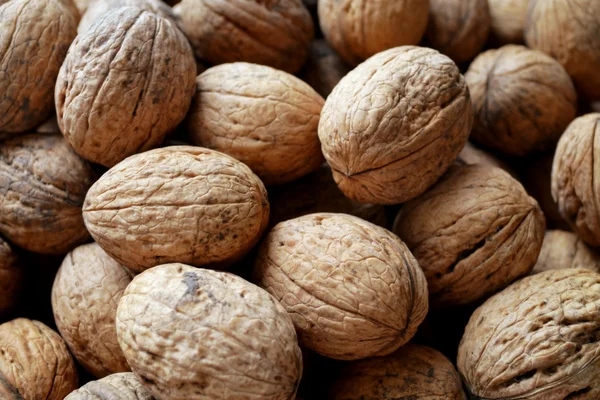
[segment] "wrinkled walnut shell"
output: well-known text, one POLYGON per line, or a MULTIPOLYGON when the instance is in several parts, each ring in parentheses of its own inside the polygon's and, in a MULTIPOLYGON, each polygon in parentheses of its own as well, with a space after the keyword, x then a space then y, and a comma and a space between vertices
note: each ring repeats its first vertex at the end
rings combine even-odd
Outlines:
POLYGON ((258 241, 268 223, 269 207, 267 192, 259 178, 244 164, 224 154, 198 147, 186 146, 172 146, 136 155, 128 158, 104 174, 88 192, 83 209, 85 223, 94 240, 111 256, 126 267, 139 271, 164 263, 173 262, 184 262, 198 266, 223 266, 241 259, 258 241))
POLYGON ((523 43, 524 39, 524 30, 528 7, 530 0, 487 0, 491 19, 491 35, 501 44, 508 44, 512 43, 517 44, 523 43))
POLYGON ((18 259, 17 255, 11 247, 9 243, 0 238, 0 316, 3 315, 12 310, 17 301, 22 289, 23 281, 23 271, 18 259))
POLYGON ((570 268, 581 268, 597 272, 600 272, 600 255, 594 250, 589 248, 575 233, 558 230, 546 231, 540 254, 533 270, 532 274, 539 273, 548 270, 570 268))
POLYGON ((491 298, 475 311, 470 320, 460 345, 458 357, 458 369, 467 388, 475 398, 496 399, 560 400, 572 399, 583 400, 594 400, 600 396, 600 336, 598 326, 598 310, 600 306, 600 274, 582 269, 563 269, 547 271, 522 279, 491 298))
POLYGON ((281 223, 274 227, 262 243, 255 263, 254 280, 278 299, 291 316, 302 344, 308 348, 330 358, 349 360, 389 354, 410 340, 428 311, 426 279, 415 259, 402 241, 385 229, 349 215, 321 213, 308 215, 281 223))
POLYGON ((326 98, 343 77, 351 70, 349 66, 343 62, 334 50, 323 39, 319 39, 312 42, 308 60, 302 71, 300 77, 322 96, 326 98))
POLYGON ((529 274, 534 266, 542 245, 545 226, 544 217, 536 201, 527 194, 521 184, 501 169, 483 165, 453 166, 444 177, 431 189, 421 196, 404 205, 394 225, 394 231, 407 245, 417 259, 427 278, 431 302, 438 308, 473 303, 484 299, 519 278, 529 274))
POLYGON ((317 169, 324 162, 317 132, 320 114, 324 101, 310 86, 294 76, 267 66, 245 63, 231 63, 210 68, 196 79, 196 92, 188 117, 187 127, 193 144, 223 152, 245 163, 257 174, 266 185, 279 184, 293 181, 317 169))
POLYGON ((344 194, 354 200, 366 203, 395 204, 406 201, 421 194, 436 181, 456 158, 466 142, 472 126, 472 109, 466 82, 455 64, 447 57, 432 49, 406 46, 382 52, 363 63, 343 78, 327 99, 323 108, 319 125, 319 132, 323 153, 333 170, 335 180, 344 194))
POLYGON ((68 395, 64 400, 157 400, 146 386, 132 373, 125 372, 111 375, 99 380, 90 382, 68 395))
POLYGON ((158 397, 171 400, 222 399, 251 400, 255 399, 276 400, 294 400, 302 372, 302 356, 291 319, 273 297, 263 290, 233 274, 195 268, 181 264, 168 264, 153 268, 137 276, 128 287, 119 304, 117 316, 117 330, 119 342, 132 369, 158 397))
POLYGON ((170 20, 175 25, 175 18, 171 9, 164 1, 158 0, 94 0, 83 15, 77 29, 80 35, 86 31, 98 20, 106 13, 114 9, 121 7, 136 7, 140 9, 156 13, 162 17, 170 20))

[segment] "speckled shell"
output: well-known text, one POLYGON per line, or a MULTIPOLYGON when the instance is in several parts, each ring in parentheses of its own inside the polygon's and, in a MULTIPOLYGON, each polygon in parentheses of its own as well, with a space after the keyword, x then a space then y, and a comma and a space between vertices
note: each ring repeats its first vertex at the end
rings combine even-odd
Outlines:
POLYGON ((171 22, 175 23, 175 17, 171 9, 164 1, 158 0, 94 0, 83 15, 77 29, 80 34, 87 30, 99 19, 108 12, 119 7, 127 7, 129 6, 156 13, 162 17, 171 20, 171 22))
POLYGON ((23 272, 17 255, 11 247, 9 243, 0 238, 0 316, 12 310, 17 301, 23 285, 23 272))
POLYGON ((536 264, 532 272, 534 274, 553 269, 576 268, 581 268, 591 270, 596 272, 600 272, 600 255, 594 250, 590 248, 574 233, 560 230, 552 230, 546 232, 541 251, 536 264))
POLYGON ((501 44, 507 44, 511 43, 518 44, 523 43, 524 39, 524 30, 528 8, 530 0, 487 0, 488 2, 491 19, 491 32, 493 37, 501 44))
POLYGON ((133 373, 117 373, 106 377, 97 381, 90 382, 68 395, 64 400, 158 400, 152 394, 133 373))
POLYGON ((318 39, 312 42, 308 60, 301 73, 300 77, 322 96, 326 98, 332 91, 339 82, 351 69, 348 65, 344 63, 331 47, 322 39, 318 39))

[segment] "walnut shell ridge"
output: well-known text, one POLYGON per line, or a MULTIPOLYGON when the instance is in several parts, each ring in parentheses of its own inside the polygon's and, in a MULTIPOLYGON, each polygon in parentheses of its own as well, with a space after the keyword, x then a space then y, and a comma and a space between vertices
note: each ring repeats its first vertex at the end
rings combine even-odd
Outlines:
POLYGON ((159 0, 94 0, 83 15, 77 29, 78 29, 79 35, 87 30, 99 19, 108 12, 114 9, 122 7, 135 7, 155 13, 166 19, 170 19, 172 23, 176 24, 174 15, 171 8, 163 1, 159 0))
POLYGON ((546 231, 541 251, 536 264, 531 274, 539 273, 548 270, 570 268, 582 268, 597 272, 600 272, 600 255, 594 250, 589 248, 575 233, 558 230, 546 231))
POLYGON ((24 283, 22 266, 17 255, 8 242, 0 238, 0 316, 6 314, 11 311, 19 299, 22 289, 24 283))
POLYGON ((420 47, 405 46, 388 50, 374 56, 360 65, 343 78, 327 99, 323 108, 319 125, 319 135, 324 156, 334 172, 334 177, 342 192, 351 199, 364 203, 393 204, 401 203, 417 196, 434 184, 456 158, 465 144, 471 129, 473 117, 469 93, 465 80, 452 60, 434 50, 420 47))
POLYGON ((64 400, 157 400, 150 391, 140 380, 135 374, 129 372, 113 374, 99 380, 90 382, 68 395, 64 400))
POLYGON ((528 8, 530 0, 488 0, 488 4, 491 18, 491 32, 493 37, 501 44, 520 44, 524 42, 524 32, 528 8))

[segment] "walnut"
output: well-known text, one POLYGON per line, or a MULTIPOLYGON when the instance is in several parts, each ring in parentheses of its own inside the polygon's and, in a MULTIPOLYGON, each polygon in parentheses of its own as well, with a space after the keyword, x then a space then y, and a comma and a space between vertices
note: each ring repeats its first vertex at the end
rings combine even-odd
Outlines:
POLYGON ((77 388, 78 379, 75 365, 64 342, 58 334, 40 322, 19 318, 0 325, 0 398, 7 399, 36 399, 61 400, 69 393, 77 388))
POLYGON ((475 116, 472 139, 488 147, 513 156, 522 156, 528 153, 547 149, 556 142, 564 130, 576 115, 577 97, 575 89, 569 77, 562 66, 555 60, 538 51, 528 49, 523 46, 508 45, 499 49, 489 50, 479 55, 473 62, 465 75, 472 99, 475 116))
POLYGON ((216 399, 249 400, 254 399, 277 400, 294 400, 302 372, 302 356, 291 319, 278 302, 265 291, 233 274, 191 267, 181 264, 168 264, 153 268, 137 276, 127 288, 119 304, 117 315, 117 331, 120 344, 132 369, 159 398, 174 400, 216 399))
POLYGON ((16 245, 30 251, 46 254, 64 254, 89 238, 81 213, 81 209, 87 190, 92 184, 95 176, 89 165, 75 154, 60 135, 29 134, 3 142, 0 148, 0 233, 16 245))
POLYGON ((311 16, 301 0, 232 0, 228 1, 210 0, 183 0, 173 8, 180 21, 180 25, 194 48, 197 57, 213 64, 219 64, 240 61, 267 65, 294 74, 302 67, 308 55, 309 46, 314 34, 314 29, 311 16))
POLYGON ((8 242, 7 242, 0 238, 0 315, 5 315, 12 310, 17 302, 22 289, 23 281, 23 271, 17 255, 8 242))
POLYGON ((522 279, 488 300, 472 315, 460 345, 458 357, 458 368, 468 389, 475 398, 499 399, 558 400, 592 400, 600 397, 600 342, 598 312, 600 305, 600 274, 582 269, 562 269, 547 271, 522 279))
POLYGON ((133 373, 124 372, 111 375, 97 381, 90 382, 68 395, 64 400, 153 400, 157 400, 152 394, 133 373))
POLYGON ((317 169, 324 162, 317 131, 320 113, 325 100, 308 85, 291 74, 265 66, 240 62, 220 65, 207 70, 197 78, 194 100, 189 112, 187 125, 191 140, 194 144, 224 152, 248 165, 267 185, 290 182, 317 169))
MULTIPOLYGON (((87 10, 88 6, 96 0, 73 0, 74 3, 80 15, 84 15, 84 14, 87 10)), ((99 0, 102 1, 104 0, 99 0)))
POLYGON ((431 348, 420 345, 410 344, 385 357, 377 357, 348 364, 342 367, 339 375, 331 387, 329 399, 334 400, 382 400, 405 399, 452 400, 466 400, 462 387, 460 378, 451 362, 439 352, 431 348))
POLYGON ((488 0, 489 10, 491 18, 491 32, 493 37, 501 44, 507 44, 511 43, 518 44, 523 43, 524 39, 524 30, 529 2, 531 0, 488 0))
POLYGON ((436 181, 456 158, 466 142, 472 126, 472 109, 466 83, 455 64, 447 57, 432 49, 406 46, 393 49, 377 54, 359 66, 343 78, 325 102, 319 125, 319 134, 324 155, 333 170, 335 180, 344 194, 354 200, 366 203, 394 204, 406 201, 421 194, 436 181))
POLYGON ((196 65, 190 46, 185 37, 173 23, 151 12, 132 7, 122 7, 108 12, 83 34, 78 36, 71 47, 59 74, 55 93, 58 121, 62 132, 75 151, 87 160, 110 167, 130 155, 147 150, 160 144, 167 133, 173 130, 185 116, 193 96, 196 65))
POLYGON ((569 268, 581 268, 591 270, 596 272, 600 272, 600 254, 587 246, 575 233, 558 230, 546 231, 541 251, 536 264, 531 274, 539 273, 547 270, 569 268))
POLYGON ((322 39, 313 41, 307 63, 304 67, 300 77, 321 95, 325 98, 331 93, 333 89, 346 74, 351 70, 348 65, 344 63, 333 49, 328 45, 326 41, 322 39))
POLYGON ((130 6, 139 8, 148 11, 153 12, 175 24, 175 18, 171 8, 163 1, 159 0, 96 0, 88 7, 78 26, 78 32, 81 34, 88 30, 93 24, 109 11, 117 8, 130 6))
POLYGON ((318 0, 318 13, 321 29, 328 42, 347 64, 356 65, 379 52, 399 46, 418 44, 426 30, 428 21, 429 1, 417 0, 399 0, 395 1, 373 0, 318 0))
POLYGON ((492 153, 480 149, 468 142, 467 142, 458 157, 457 162, 469 165, 477 164, 481 164, 493 167, 497 167, 503 169, 514 177, 518 176, 517 175, 509 164, 492 153))
POLYGON ((59 331, 78 362, 95 377, 100 378, 118 372, 127 372, 129 368, 118 344, 115 327, 115 320, 118 303, 125 289, 132 279, 132 273, 115 261, 96 244, 92 243, 78 247, 66 256, 56 276, 52 290, 52 305, 55 321, 59 331))
POLYGON ((58 121, 57 123, 56 115, 53 115, 53 116, 40 125, 35 129, 36 133, 51 134, 61 134, 60 128, 58 126, 58 121))
POLYGON ((261 181, 242 163, 224 154, 198 147, 186 146, 172 146, 136 155, 128 158, 104 174, 88 192, 83 209, 85 223, 93 238, 109 255, 122 264, 136 271, 141 271, 159 264, 171 262, 184 262, 199 266, 219 267, 239 260, 257 243, 268 223, 269 207, 267 193, 261 181))
POLYGON ((598 71, 600 67, 600 36, 598 32, 600 28, 600 2, 592 0, 560 1, 530 0, 525 31, 525 41, 529 47, 542 51, 554 58, 562 64, 581 92, 591 99, 600 100, 600 75, 598 71))
POLYGON ((53 94, 55 81, 68 49, 77 33, 77 17, 63 0, 5 0, 0 2, 0 76, 0 132, 25 132, 37 126, 49 118, 53 109, 53 94))
POLYGON ((255 264, 254 280, 278 299, 290 314, 298 332, 300 342, 306 347, 330 358, 349 360, 389 354, 410 340, 428 311, 426 279, 415 259, 402 241, 385 229, 349 215, 341 214, 318 213, 283 222, 274 227, 261 245, 255 264))
POLYGON ((427 278, 431 303, 438 308, 473 303, 484 299, 517 279, 530 273, 534 266, 542 245, 545 226, 544 216, 536 201, 528 196, 521 184, 501 169, 483 165, 453 166, 438 184, 421 196, 405 204, 394 225, 394 232, 404 240, 417 259, 427 278))

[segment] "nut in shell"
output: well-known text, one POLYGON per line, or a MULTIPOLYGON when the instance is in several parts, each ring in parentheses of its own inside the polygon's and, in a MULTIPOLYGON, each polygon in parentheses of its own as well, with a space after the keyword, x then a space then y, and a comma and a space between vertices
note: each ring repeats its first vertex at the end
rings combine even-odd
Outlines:
POLYGON ((64 400, 157 400, 147 387, 146 388, 139 378, 132 373, 125 372, 110 375, 100 380, 90 382, 68 395, 64 400))
POLYGON ((528 8, 530 0, 488 0, 489 8, 491 19, 491 28, 492 36, 498 42, 502 44, 519 44, 524 42, 524 31, 528 8))
POLYGON ((175 17, 170 7, 164 2, 160 0, 97 0, 92 2, 82 17, 77 29, 80 34, 87 30, 99 19, 108 12, 114 9, 122 7, 135 7, 158 14, 162 17, 170 20, 175 24, 175 17))
POLYGON ((600 272, 600 255, 594 250, 590 248, 574 233, 560 230, 552 230, 546 232, 541 251, 536 264, 531 274, 539 273, 548 270, 570 268, 581 268, 591 270, 596 272, 600 272))

